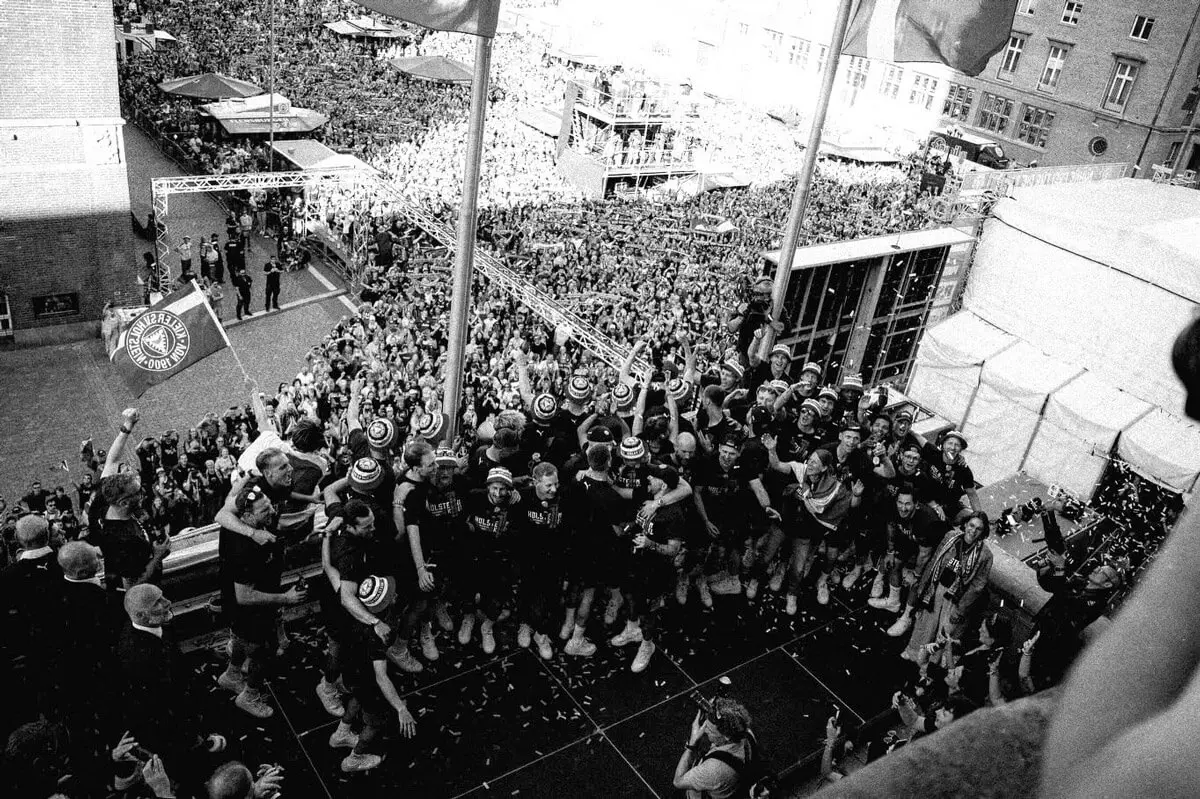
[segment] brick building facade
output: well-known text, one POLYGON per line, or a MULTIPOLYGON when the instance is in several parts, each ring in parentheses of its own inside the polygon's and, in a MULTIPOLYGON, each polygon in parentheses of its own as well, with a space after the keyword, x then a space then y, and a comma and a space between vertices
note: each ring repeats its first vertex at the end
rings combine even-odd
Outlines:
POLYGON ((1190 134, 1200 76, 1200 0, 1019 0, 1008 45, 991 59, 986 70, 976 78, 954 77, 943 107, 943 120, 997 140, 1017 163, 1045 166, 1128 161, 1141 167, 1140 176, 1149 177, 1152 164, 1171 163, 1189 140, 1181 168, 1197 168, 1200 154, 1190 134))
POLYGON ((32 343, 92 336, 105 302, 128 295, 136 275, 113 36, 112 4, 106 0, 4 0, 0 9, 0 160, 0 342, 32 343))

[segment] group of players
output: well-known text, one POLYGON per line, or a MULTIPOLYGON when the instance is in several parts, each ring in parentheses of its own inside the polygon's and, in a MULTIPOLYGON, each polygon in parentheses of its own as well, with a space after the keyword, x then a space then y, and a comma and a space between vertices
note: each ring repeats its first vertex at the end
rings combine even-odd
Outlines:
MULTIPOLYGON (((567 657, 590 657, 597 649, 587 635, 595 608, 608 629, 623 615, 625 624, 608 642, 614 648, 637 644, 631 671, 643 672, 655 654, 660 611, 669 599, 712 606, 714 593, 757 596, 761 585, 786 592, 786 613, 796 614, 798 593, 814 573, 817 601, 827 604, 832 583, 850 586, 874 569, 871 605, 900 613, 902 583, 913 580, 952 524, 976 505, 971 472, 960 457, 967 441, 954 431, 935 444, 913 433, 911 411, 887 408, 886 390, 865 391, 860 378, 850 374, 835 388, 821 386, 823 367, 808 362, 792 380, 790 351, 779 345, 764 359, 728 360, 706 374, 668 362, 638 383, 626 376, 602 396, 582 373, 568 378, 565 398, 533 393, 524 359, 517 357, 524 411, 503 411, 482 432, 490 440, 462 459, 440 443, 445 417, 428 416, 405 442, 392 419, 359 420, 360 387, 352 385, 347 442, 353 455, 346 473, 308 495, 314 483, 294 455, 315 445, 304 422, 291 432, 291 452, 271 448, 257 455, 258 475, 235 490, 222 513, 221 560, 233 629, 232 658, 219 684, 238 693, 237 705, 257 716, 272 712, 256 687, 274 639, 276 607, 308 599, 303 585, 284 592, 279 584, 281 541, 271 531, 290 500, 322 498, 314 528, 321 533, 324 580, 317 581, 329 646, 317 694, 328 712, 342 719, 329 744, 353 749, 341 764, 346 771, 370 770, 381 762, 380 736, 396 716, 402 733, 411 737, 416 724, 388 674, 389 662, 410 673, 439 658, 436 629, 495 652, 495 625, 511 617, 519 644, 550 660, 559 645, 567 657)), ((889 632, 902 636, 913 622, 911 602, 889 632)))

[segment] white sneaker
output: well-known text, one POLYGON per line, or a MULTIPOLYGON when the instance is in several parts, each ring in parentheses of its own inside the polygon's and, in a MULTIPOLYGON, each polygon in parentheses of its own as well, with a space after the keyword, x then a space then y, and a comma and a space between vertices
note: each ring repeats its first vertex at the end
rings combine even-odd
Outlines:
POLYGON ((830 595, 828 583, 828 579, 824 577, 819 579, 817 587, 817 599, 819 604, 823 605, 827 605, 830 599, 830 595))
POLYGON ((335 685, 322 678, 316 688, 317 695, 324 709, 332 716, 340 719, 344 716, 345 711, 340 692, 335 685))
POLYGON ((246 688, 244 673, 240 670, 236 670, 228 667, 217 679, 219 687, 239 695, 246 688))
POLYGON ((439 659, 439 655, 431 625, 427 623, 423 626, 421 634, 421 646, 423 657, 428 661, 433 662, 439 659))
POLYGON ((703 576, 697 583, 697 588, 702 604, 707 608, 713 608, 713 601, 707 581, 703 576))
POLYGON ((724 578, 710 586, 711 592, 720 595, 734 595, 742 593, 742 585, 739 577, 735 575, 724 578))
POLYGON ((619 647, 627 645, 631 643, 639 643, 643 641, 641 627, 628 622, 623 631, 612 638, 610 642, 612 646, 619 647))
POLYGON ((675 595, 676 600, 679 605, 684 606, 687 604, 689 591, 689 582, 685 576, 677 580, 675 595))
POLYGON ((349 726, 344 723, 340 723, 331 735, 329 739, 329 746, 332 748, 353 748, 359 743, 359 735, 353 732, 349 726))
POLYGON ((878 570, 873 581, 870 593, 870 598, 874 599, 882 596, 885 590, 886 580, 884 573, 878 570))
POLYGON ((539 655, 544 660, 550 660, 553 656, 553 652, 550 641, 549 636, 542 634, 535 634, 533 637, 534 642, 536 643, 539 655))
POLYGON ((912 625, 912 616, 908 613, 903 613, 887 631, 887 635, 891 637, 899 637, 908 632, 912 625))
POLYGON ((620 608, 623 603, 623 595, 618 591, 611 595, 605 611, 604 620, 605 626, 609 626, 615 623, 620 608))
POLYGON ((898 587, 891 587, 886 597, 874 598, 868 600, 869 606, 876 609, 888 611, 894 613, 899 612, 901 608, 900 603, 900 597, 898 587))
POLYGON ((493 633, 493 622, 489 621, 484 621, 480 626, 482 651, 489 655, 494 653, 496 645, 493 633))
POLYGON ((458 634, 458 640, 461 645, 465 645, 469 643, 472 637, 475 624, 475 617, 473 613, 468 613, 463 619, 458 634))
POLYGON ((572 636, 576 611, 573 609, 568 609, 564 622, 559 632, 559 639, 563 641, 568 641, 572 636))
POLYGON ((849 590, 855 585, 862 574, 862 567, 860 564, 856 564, 843 578, 841 583, 843 588, 849 590))
POLYGON ((596 645, 585 638, 581 636, 574 636, 565 644, 564 651, 567 655, 581 657, 590 657, 596 652, 596 645))
POLYGON ((649 663, 652 656, 656 650, 655 643, 648 641, 642 641, 640 645, 631 667, 632 673, 639 673, 645 670, 649 663))
POLYGON ((521 648, 529 648, 530 644, 531 644, 532 632, 530 625, 523 623, 519 626, 518 637, 518 643, 521 648))
POLYGON ((409 673, 419 673, 424 670, 424 666, 413 656, 408 647, 408 640, 398 640, 386 651, 386 656, 390 660, 401 670, 409 673))
POLYGON ((787 569, 787 563, 779 561, 772 568, 770 581, 768 586, 771 591, 777 593, 782 590, 783 584, 787 569))
POLYGON ((381 764, 383 757, 377 754, 360 754, 350 753, 341 763, 341 770, 346 773, 367 771, 376 767, 381 764))
POLYGON ((266 701, 262 694, 257 691, 247 687, 235 698, 235 705, 245 712, 257 718, 270 718, 274 713, 274 709, 266 701))
POLYGON ((746 583, 745 590, 746 597, 752 600, 756 598, 759 586, 759 581, 756 579, 751 579, 746 583))
POLYGON ((797 598, 795 594, 788 594, 786 597, 785 611, 787 615, 792 616, 796 615, 797 609, 797 598))

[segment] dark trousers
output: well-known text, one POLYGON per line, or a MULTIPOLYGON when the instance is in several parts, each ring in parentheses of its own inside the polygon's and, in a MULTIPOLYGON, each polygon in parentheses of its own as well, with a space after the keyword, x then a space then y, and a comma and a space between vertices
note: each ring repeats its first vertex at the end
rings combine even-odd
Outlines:
POLYGON ((250 305, 251 298, 250 289, 247 287, 238 289, 238 297, 236 307, 236 315, 239 320, 243 318, 243 313, 247 314, 251 314, 250 305))
POLYGON ((273 275, 267 277, 265 292, 265 310, 269 311, 273 309, 279 310, 278 298, 280 291, 280 281, 278 276, 273 275))

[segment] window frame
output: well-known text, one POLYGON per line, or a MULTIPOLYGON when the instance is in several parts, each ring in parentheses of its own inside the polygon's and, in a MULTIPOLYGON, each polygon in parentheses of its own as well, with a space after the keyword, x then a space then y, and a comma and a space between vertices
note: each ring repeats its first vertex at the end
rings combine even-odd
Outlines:
POLYGON ((1064 43, 1052 41, 1049 44, 1049 49, 1045 63, 1036 87, 1037 91, 1047 94, 1054 94, 1061 79, 1067 57, 1071 51, 1071 47, 1064 43), (1057 62, 1057 67, 1052 70, 1052 62, 1055 58, 1055 51, 1060 52, 1057 62), (1047 76, 1052 74, 1052 82, 1047 82, 1047 76))
POLYGON ((1136 41, 1144 42, 1148 42, 1157 18, 1140 15, 1135 15, 1135 19, 1129 34, 1129 38, 1136 41), (1143 35, 1137 35, 1140 22, 1143 35))
POLYGON ((1025 16, 1035 16, 1036 6, 1037 0, 1020 0, 1016 13, 1025 16))
POLYGON ((967 85, 950 82, 946 98, 943 105, 942 116, 952 119, 963 124, 970 124, 969 120, 974 106, 975 96, 975 88, 967 85), (965 98, 960 96, 965 94, 965 98))
POLYGON ((1073 27, 1078 26, 1084 9, 1084 3, 1080 0, 1064 0, 1062 11, 1059 20, 1060 24, 1071 26, 1073 27))
POLYGON ((939 79, 926 73, 914 72, 914 77, 910 92, 909 105, 923 106, 925 110, 932 110, 933 103, 939 84, 939 79), (924 98, 924 102, 919 104, 916 100, 918 93, 924 98))
POLYGON ((998 79, 1011 81, 1019 66, 1025 47, 1028 43, 1029 35, 1011 30, 1009 39, 1003 51, 1003 57, 997 72, 998 79), (1011 68, 1008 68, 1011 55, 1012 59, 1011 68), (1014 48, 1014 44, 1020 45, 1014 48))
POLYGON ((976 122, 973 126, 1000 136, 1007 136, 1009 128, 1013 118, 1013 114, 1017 106, 1016 102, 1010 98, 990 92, 983 91, 976 114, 976 122), (998 127, 988 125, 984 117, 1003 120, 1003 124, 998 127), (993 107, 994 103, 989 103, 989 98, 993 101, 998 101, 1006 105, 1006 109, 1001 113, 993 107))
POLYGON ((1045 150, 1049 136, 1058 114, 1053 110, 1022 102, 1020 118, 1015 129, 1013 138, 1025 145, 1045 150), (1035 112, 1036 122, 1030 122, 1028 119, 1030 112, 1035 112), (1035 135, 1031 137, 1026 135, 1030 131, 1037 131, 1039 135, 1035 135))
POLYGON ((1139 76, 1142 64, 1135 60, 1114 55, 1114 63, 1101 102, 1101 108, 1115 113, 1124 114, 1139 76), (1132 70, 1132 76, 1126 75, 1127 80, 1122 80, 1124 91, 1124 101, 1119 104, 1111 101, 1113 91, 1116 87, 1122 66, 1132 70))
POLYGON ((903 83, 905 72, 905 68, 895 64, 887 64, 880 83, 879 94, 884 97, 893 100, 898 100, 899 91, 903 83))

